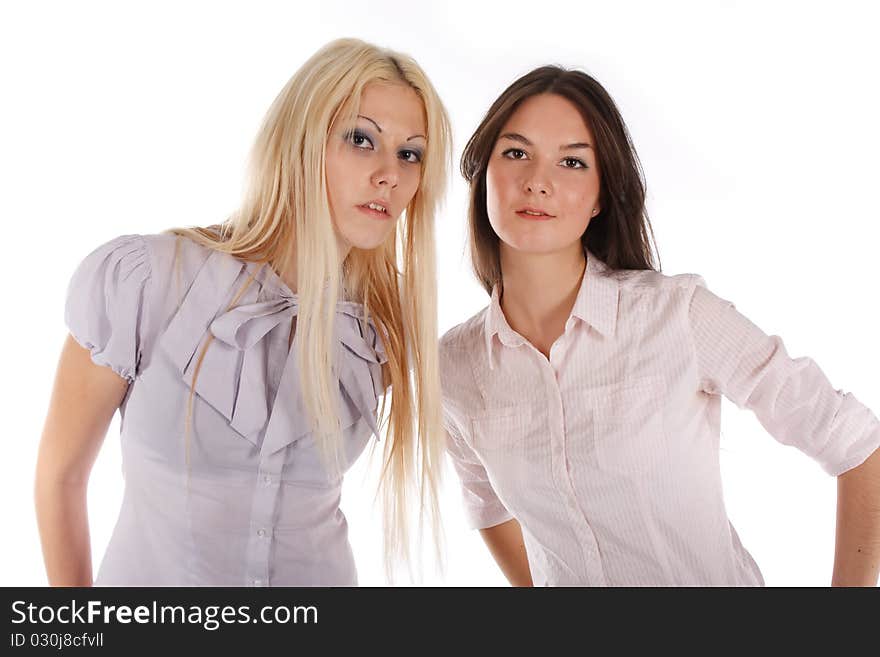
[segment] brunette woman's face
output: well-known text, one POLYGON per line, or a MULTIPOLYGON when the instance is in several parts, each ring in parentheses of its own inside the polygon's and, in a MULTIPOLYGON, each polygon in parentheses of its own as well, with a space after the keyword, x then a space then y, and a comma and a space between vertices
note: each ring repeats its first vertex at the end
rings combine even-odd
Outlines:
POLYGON ((541 94, 525 99, 502 128, 489 160, 486 176, 487 210, 490 224, 501 241, 501 247, 523 252, 548 254, 581 248, 580 240, 591 220, 599 211, 600 176, 597 168, 594 136, 581 114, 569 100, 554 94, 541 94))
POLYGON ((328 137, 326 153, 326 177, 331 214, 338 242, 345 253, 351 248, 372 249, 382 244, 395 228, 396 221, 415 195, 419 185, 423 158, 426 147, 426 127, 422 101, 410 86, 400 83, 377 82, 366 85, 362 93, 357 121, 353 129, 346 127, 333 127, 328 137))

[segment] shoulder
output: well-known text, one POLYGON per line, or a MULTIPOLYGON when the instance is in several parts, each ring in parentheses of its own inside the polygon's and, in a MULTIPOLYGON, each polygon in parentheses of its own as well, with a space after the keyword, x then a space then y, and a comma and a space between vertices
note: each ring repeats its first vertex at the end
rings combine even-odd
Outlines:
POLYGON ((154 280, 152 284, 154 288, 162 291, 162 296, 175 302, 171 305, 176 307, 188 293, 197 279, 206 278, 208 287, 215 285, 223 287, 238 277, 239 272, 248 265, 245 261, 201 243, 188 236, 167 231, 160 233, 140 236, 146 247, 152 266, 154 280))
POLYGON ((440 375, 444 398, 444 403, 448 404, 459 398, 470 398, 475 392, 474 368, 479 368, 485 360, 485 317, 489 307, 486 307, 465 321, 449 329, 441 338, 439 344, 440 375))
POLYGON ((643 310, 648 307, 653 308, 655 312, 665 309, 676 314, 682 310, 686 310, 697 288, 705 288, 705 282, 699 274, 687 273, 671 275, 652 270, 619 270, 606 274, 618 282, 620 308, 625 312, 629 310, 643 310))
POLYGON ((150 294, 152 263, 144 238, 140 235, 123 235, 105 242, 94 249, 80 261, 68 283, 64 312, 65 321, 70 333, 79 344, 89 350, 92 359, 96 364, 108 366, 125 379, 134 380, 138 366, 143 328, 144 307, 150 294))
POLYGON ((87 297, 97 303, 105 296, 109 306, 113 298, 137 296, 143 306, 143 315, 160 314, 167 319, 168 313, 176 309, 200 276, 206 279, 205 287, 218 286, 226 288, 236 278, 246 263, 229 254, 221 253, 184 235, 164 232, 153 234, 129 234, 116 237, 98 246, 80 262, 70 281, 68 288, 68 304, 78 303, 87 297))
POLYGON ((156 234, 126 234, 115 237, 102 243, 91 251, 80 261, 78 269, 82 273, 107 267, 117 269, 121 268, 124 275, 131 270, 138 270, 146 277, 153 274, 160 274, 177 260, 186 265, 192 266, 204 263, 211 250, 188 238, 168 233, 156 234))
POLYGON ((487 306, 465 321, 449 329, 441 338, 439 344, 441 363, 441 367, 446 363, 452 364, 456 359, 465 358, 481 345, 485 345, 484 337, 486 313, 489 311, 487 306))
POLYGON ((697 274, 691 273, 686 273, 671 275, 652 270, 620 270, 607 274, 618 282, 622 294, 673 294, 693 292, 695 286, 706 286, 703 278, 697 274))
POLYGON ((200 244, 188 237, 167 232, 140 236, 148 250, 154 269, 159 276, 167 277, 175 268, 180 267, 180 273, 193 273, 202 267, 212 252, 210 248, 200 244))
POLYGON ((612 274, 619 280, 618 318, 632 329, 658 335, 674 327, 688 332, 693 329, 694 317, 721 312, 723 301, 710 292, 703 277, 694 273, 669 275, 654 271, 623 271, 612 274))
POLYGON ((152 274, 152 263, 149 252, 142 235, 129 234, 116 237, 102 243, 80 258, 68 284, 68 299, 78 301, 84 296, 114 296, 119 292, 127 292, 145 285, 152 274))

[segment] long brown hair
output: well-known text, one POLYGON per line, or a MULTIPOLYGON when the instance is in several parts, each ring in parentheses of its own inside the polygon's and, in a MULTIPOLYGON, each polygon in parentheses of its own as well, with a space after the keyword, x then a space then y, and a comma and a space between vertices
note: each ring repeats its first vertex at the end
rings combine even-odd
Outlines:
POLYGON ((645 207, 645 184, 642 168, 627 128, 612 98, 599 82, 584 72, 555 66, 542 66, 517 79, 496 99, 466 145, 461 160, 461 173, 470 185, 469 218, 469 234, 471 257, 475 274, 488 293, 501 279, 499 239, 490 224, 486 205, 486 174, 488 163, 502 128, 523 101, 532 96, 548 93, 564 97, 576 107, 593 133, 600 180, 600 212, 593 218, 581 239, 585 247, 613 269, 660 269, 654 237, 645 207))

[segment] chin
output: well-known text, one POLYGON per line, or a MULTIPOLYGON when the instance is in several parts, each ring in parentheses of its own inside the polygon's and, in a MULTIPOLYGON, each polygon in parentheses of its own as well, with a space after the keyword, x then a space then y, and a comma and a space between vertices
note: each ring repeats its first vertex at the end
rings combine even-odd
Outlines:
POLYGON ((343 236, 347 243, 353 248, 361 250, 373 250, 383 245, 390 235, 390 231, 382 231, 381 233, 365 234, 362 233, 357 235, 343 236))
POLYGON ((548 239, 549 236, 508 234, 499 237, 502 242, 515 251, 531 254, 539 254, 552 253, 566 248, 569 244, 566 240, 548 239))

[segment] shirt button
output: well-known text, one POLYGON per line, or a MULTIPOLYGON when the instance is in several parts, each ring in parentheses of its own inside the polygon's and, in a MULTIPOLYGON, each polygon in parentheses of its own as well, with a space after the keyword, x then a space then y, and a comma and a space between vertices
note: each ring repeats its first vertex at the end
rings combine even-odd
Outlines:
POLYGON ((266 533, 266 531, 262 528, 257 531, 257 535, 262 538, 265 537, 266 533))

